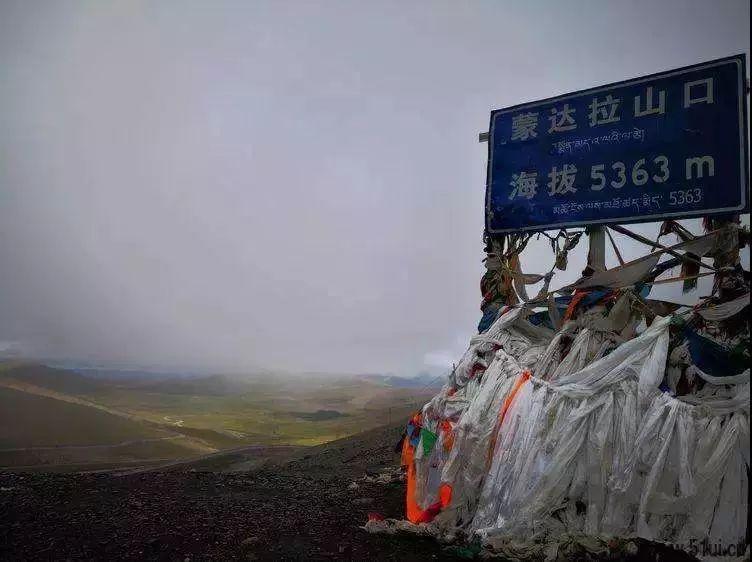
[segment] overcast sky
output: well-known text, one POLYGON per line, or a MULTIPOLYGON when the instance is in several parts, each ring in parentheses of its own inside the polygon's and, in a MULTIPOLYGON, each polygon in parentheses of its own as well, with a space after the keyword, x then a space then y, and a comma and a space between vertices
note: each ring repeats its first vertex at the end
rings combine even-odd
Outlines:
MULTIPOLYGON (((249 371, 262 367, 293 371, 413 373, 441 368, 461 354, 479 319, 486 147, 476 142, 493 109, 750 50, 749 1, 474 2, 238 1, 85 2, 0 0, 0 346, 42 357, 75 358, 154 367, 249 371)), ((539 272, 549 270, 551 254, 539 245, 526 257, 525 268, 539 272)), ((559 274, 559 284, 574 277, 583 265, 574 258, 571 277, 559 274)))

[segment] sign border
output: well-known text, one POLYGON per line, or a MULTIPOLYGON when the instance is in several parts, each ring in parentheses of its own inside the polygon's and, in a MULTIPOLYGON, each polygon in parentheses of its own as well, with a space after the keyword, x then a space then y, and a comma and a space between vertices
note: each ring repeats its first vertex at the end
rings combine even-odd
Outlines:
POLYGON ((525 231, 543 231, 562 228, 614 223, 635 223, 650 222, 673 217, 691 218, 699 216, 749 212, 748 151, 747 99, 746 53, 738 54, 692 65, 655 73, 632 79, 607 84, 494 110, 490 114, 485 203, 485 233, 491 235, 525 231), (739 138, 741 155, 740 176, 741 205, 733 207, 684 212, 665 213, 589 221, 571 221, 541 226, 522 227, 490 230, 489 215, 491 208, 490 196, 493 171, 494 129, 496 117, 499 115, 567 99, 589 93, 596 93, 616 87, 633 85, 660 78, 664 78, 690 71, 716 67, 733 62, 740 68, 739 77, 739 107, 740 131, 739 138))

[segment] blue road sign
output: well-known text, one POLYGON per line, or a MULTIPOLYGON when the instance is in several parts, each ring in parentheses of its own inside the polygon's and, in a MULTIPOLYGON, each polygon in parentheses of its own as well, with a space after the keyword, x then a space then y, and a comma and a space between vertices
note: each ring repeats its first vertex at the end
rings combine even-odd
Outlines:
POLYGON ((493 111, 491 115, 486 200, 486 229, 490 234, 616 222, 625 223, 749 211, 746 124, 746 63, 744 54, 715 61, 493 111))

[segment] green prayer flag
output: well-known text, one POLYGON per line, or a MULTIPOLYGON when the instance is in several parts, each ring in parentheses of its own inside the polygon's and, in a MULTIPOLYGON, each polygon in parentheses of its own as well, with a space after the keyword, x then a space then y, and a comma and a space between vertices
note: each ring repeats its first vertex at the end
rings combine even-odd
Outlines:
POLYGON ((424 454, 427 455, 431 452, 434 446, 438 436, 434 433, 422 427, 421 431, 421 435, 423 447, 424 454))

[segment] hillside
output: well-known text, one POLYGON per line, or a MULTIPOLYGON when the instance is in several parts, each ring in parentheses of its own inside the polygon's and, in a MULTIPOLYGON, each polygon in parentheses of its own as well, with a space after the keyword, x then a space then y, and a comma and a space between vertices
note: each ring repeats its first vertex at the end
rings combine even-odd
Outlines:
POLYGON ((0 467, 68 467, 76 469, 86 466, 141 464, 151 460, 177 458, 195 455, 201 450, 194 446, 182 435, 87 406, 28 393, 0 386, 0 467))
POLYGON ((174 434, 93 408, 20 391, 9 388, 0 387, 0 448, 5 449, 15 447, 36 447, 95 446, 137 439, 149 439, 162 438, 174 434))
POLYGON ((64 394, 75 395, 90 395, 107 388, 108 384, 72 371, 50 367, 43 365, 25 362, 0 363, 0 381, 10 379, 32 386, 43 388, 64 394))

